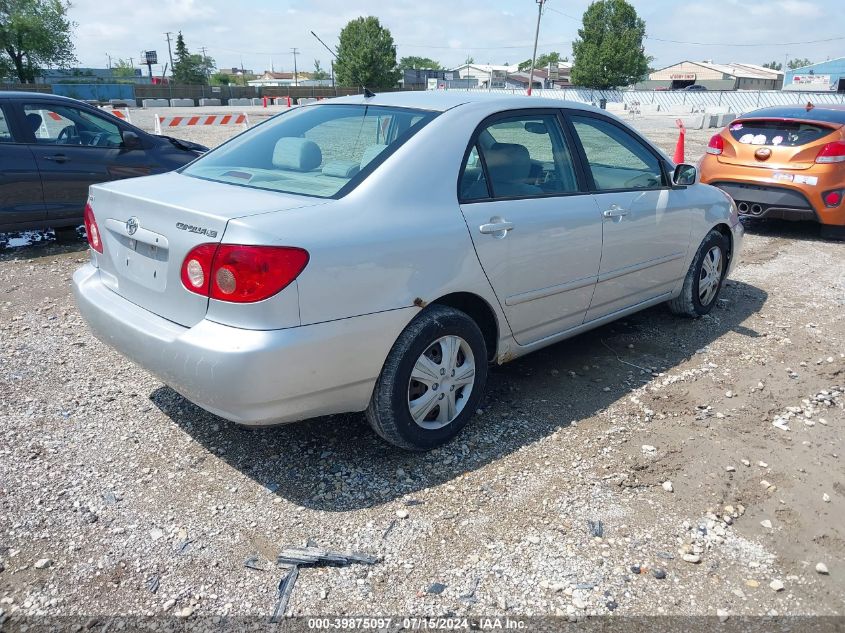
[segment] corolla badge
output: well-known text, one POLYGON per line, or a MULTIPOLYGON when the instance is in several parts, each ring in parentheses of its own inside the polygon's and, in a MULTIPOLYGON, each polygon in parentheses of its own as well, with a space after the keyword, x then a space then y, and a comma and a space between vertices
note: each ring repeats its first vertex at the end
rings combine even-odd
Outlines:
POLYGON ((133 216, 128 219, 126 223, 126 230, 129 235, 134 235, 137 231, 139 227, 139 220, 133 216))

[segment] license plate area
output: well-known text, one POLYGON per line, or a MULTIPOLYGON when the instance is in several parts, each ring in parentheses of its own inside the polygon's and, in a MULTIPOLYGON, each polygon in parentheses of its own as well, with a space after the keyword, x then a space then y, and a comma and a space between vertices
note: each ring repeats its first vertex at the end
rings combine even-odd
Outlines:
POLYGON ((125 223, 109 219, 106 224, 109 233, 107 247, 107 251, 111 257, 119 284, 123 281, 128 281, 153 291, 164 292, 167 284, 168 256, 169 252, 167 239, 162 235, 140 228, 131 236, 127 234, 125 223))

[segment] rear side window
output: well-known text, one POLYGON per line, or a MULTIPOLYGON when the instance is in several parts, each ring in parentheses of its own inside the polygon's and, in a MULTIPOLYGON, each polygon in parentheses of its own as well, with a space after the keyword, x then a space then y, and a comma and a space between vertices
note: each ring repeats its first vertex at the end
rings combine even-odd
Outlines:
POLYGON ((344 105, 319 105, 298 108, 252 129, 207 154, 184 169, 183 174, 199 178, 282 192, 327 198, 343 195, 356 186, 389 154, 435 117, 436 113, 382 106, 344 105))
POLYGON ((741 120, 732 124, 729 128, 732 137, 740 143, 753 145, 786 146, 799 146, 812 143, 831 133, 832 129, 828 127, 812 123, 784 120, 741 120))
POLYGON ((0 143, 5 142, 12 142, 13 140, 11 133, 9 124, 4 111, 2 107, 0 107, 0 143))
POLYGON ((598 118, 570 115, 572 123, 583 147, 595 186, 599 190, 652 189, 664 186, 663 172, 658 158, 633 136, 610 122, 598 118))

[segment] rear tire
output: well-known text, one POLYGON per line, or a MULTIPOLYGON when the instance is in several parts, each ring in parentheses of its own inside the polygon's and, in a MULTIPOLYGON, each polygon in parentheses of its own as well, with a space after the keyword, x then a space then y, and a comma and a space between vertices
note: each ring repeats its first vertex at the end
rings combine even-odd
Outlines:
POLYGON ((708 314, 717 302, 728 268, 729 243, 727 238, 714 228, 707 235, 699 247, 684 279, 682 290, 679 296, 669 302, 669 308, 676 315, 695 318, 708 314))
POLYGON ((413 451, 427 451, 448 442, 460 432, 473 415, 482 396, 487 374, 487 350, 483 334, 476 323, 465 312, 435 303, 418 314, 399 336, 388 356, 376 384, 366 415, 370 424, 377 434, 394 446, 413 451))
POLYGON ((839 225, 826 225, 822 224, 820 227, 820 238, 841 241, 845 240, 845 226, 839 225))

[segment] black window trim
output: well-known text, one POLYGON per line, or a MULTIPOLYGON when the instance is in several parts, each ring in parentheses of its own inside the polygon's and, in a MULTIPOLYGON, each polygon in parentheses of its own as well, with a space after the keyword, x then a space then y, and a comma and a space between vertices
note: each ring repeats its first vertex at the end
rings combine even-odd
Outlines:
POLYGON ((674 189, 666 160, 651 147, 640 139, 639 133, 632 134, 629 128, 610 118, 589 110, 583 110, 572 108, 563 108, 562 113, 566 126, 576 140, 575 147, 585 175, 590 193, 595 194, 654 191, 670 190, 674 189), (658 187, 640 188, 642 187, 607 189, 601 189, 596 186, 585 151, 571 119, 574 116, 595 119, 612 125, 635 140, 640 146, 655 158, 660 168, 663 181, 662 185, 658 187))
POLYGON ((468 204, 539 199, 578 196, 589 194, 587 176, 584 172, 582 163, 571 131, 567 129, 562 118, 560 109, 544 107, 545 108, 525 108, 506 110, 495 113, 486 117, 479 123, 471 136, 458 172, 456 192, 459 204, 468 204), (481 133, 498 120, 507 119, 523 116, 542 116, 551 116, 557 121, 561 135, 565 145, 564 149, 570 152, 571 160, 576 179, 577 191, 567 192, 551 192, 538 195, 509 196, 494 197, 485 158, 483 152, 478 151, 487 190, 487 198, 464 199, 461 194, 462 179, 471 152, 478 144, 478 139, 481 133))

